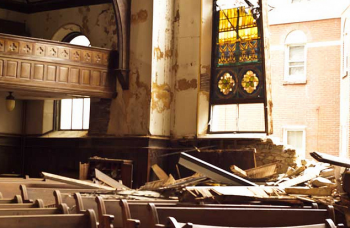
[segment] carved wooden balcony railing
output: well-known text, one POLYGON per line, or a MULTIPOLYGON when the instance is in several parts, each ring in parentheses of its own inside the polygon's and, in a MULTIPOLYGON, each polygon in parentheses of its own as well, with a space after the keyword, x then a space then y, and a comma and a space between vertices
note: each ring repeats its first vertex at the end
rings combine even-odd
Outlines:
POLYGON ((58 42, 32 38, 15 36, 4 34, 0 34, 0 90, 33 92, 44 94, 53 94, 58 97, 61 96, 74 96, 78 95, 105 98, 111 98, 115 96, 115 86, 116 82, 115 77, 108 73, 108 62, 109 50, 100 48, 79 46, 58 42))

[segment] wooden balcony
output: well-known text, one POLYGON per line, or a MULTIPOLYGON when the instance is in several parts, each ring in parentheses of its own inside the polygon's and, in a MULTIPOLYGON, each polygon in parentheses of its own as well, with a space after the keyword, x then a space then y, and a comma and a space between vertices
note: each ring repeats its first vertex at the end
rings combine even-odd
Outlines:
POLYGON ((116 78, 108 72, 108 61, 110 50, 92 47, 85 47, 58 42, 4 34, 0 34, 0 90, 12 91, 21 93, 36 94, 35 96, 48 97, 86 96, 104 98, 111 98, 115 96, 116 78))

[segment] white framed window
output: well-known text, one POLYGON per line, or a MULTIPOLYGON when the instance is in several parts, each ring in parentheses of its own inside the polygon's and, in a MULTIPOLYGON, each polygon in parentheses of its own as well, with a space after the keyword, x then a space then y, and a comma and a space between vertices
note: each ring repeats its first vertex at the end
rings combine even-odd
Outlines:
POLYGON ((264 103, 252 103, 250 104, 239 104, 217 105, 212 105, 212 114, 210 124, 210 131, 213 132, 257 132, 261 133, 265 132, 265 122, 264 103))
POLYGON ((305 158, 306 150, 306 127, 304 126, 285 126, 283 129, 283 143, 288 145, 295 149, 300 158, 305 158))
POLYGON ((307 60, 306 55, 307 51, 306 42, 307 42, 306 35, 301 30, 296 30, 289 33, 285 41, 285 72, 284 79, 286 82, 299 83, 306 83, 306 64, 307 60))
POLYGON ((60 111, 60 130, 88 130, 89 128, 90 112, 90 98, 75 98, 73 99, 63 99, 61 100, 60 111))

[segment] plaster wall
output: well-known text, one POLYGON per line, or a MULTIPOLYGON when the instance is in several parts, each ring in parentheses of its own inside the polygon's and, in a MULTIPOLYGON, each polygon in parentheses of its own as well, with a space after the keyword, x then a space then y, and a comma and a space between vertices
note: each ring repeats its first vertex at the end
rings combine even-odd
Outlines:
POLYGON ((174 25, 173 27, 174 19, 174 0, 154 0, 153 17, 153 35, 152 39, 153 41, 152 48, 153 52, 152 57, 152 76, 150 122, 150 134, 160 136, 170 136, 171 110, 173 95, 173 89, 172 76, 174 72, 172 67, 174 55, 173 45, 174 25))
POLYGON ((117 44, 116 25, 113 4, 100 4, 90 6, 78 7, 37 13, 29 14, 27 20, 27 27, 32 37, 41 38, 51 40, 59 29, 65 25, 67 30, 71 30, 71 26, 66 26, 69 24, 75 24, 80 27, 83 34, 88 37, 91 42, 91 46, 106 48, 117 49, 117 44))
POLYGON ((23 13, 7 10, 0 8, 0 19, 12 21, 23 23, 25 23, 28 19, 28 15, 23 13))
POLYGON ((190 1, 184 0, 175 0, 174 40, 174 44, 175 58, 173 67, 174 71, 175 88, 174 91, 174 116, 172 116, 171 134, 173 138, 192 137, 196 136, 197 122, 197 100, 198 82, 200 62, 200 43, 201 21, 201 0, 195 0, 190 1))
POLYGON ((54 101, 52 100, 29 100, 27 101, 26 102, 26 134, 31 135, 41 135, 53 130, 53 111, 54 101))
POLYGON ((54 101, 52 100, 46 100, 44 101, 43 110, 43 117, 42 132, 43 134, 49 132, 53 130, 54 111, 54 101))
POLYGON ((130 55, 129 90, 122 90, 118 82, 117 85, 117 90, 118 94, 117 98, 112 101, 110 120, 107 134, 113 134, 118 136, 133 135, 149 135, 150 123, 151 86, 152 78, 152 46, 153 0, 133 0, 131 3, 131 17, 130 40, 130 55))
POLYGON ((0 135, 1 133, 8 134, 21 134, 22 132, 22 101, 20 100, 16 100, 16 104, 15 109, 11 112, 9 112, 6 108, 6 98, 8 95, 8 93, 2 92, 0 92, 0 121, 1 119, 0 126, 0 135))
MULTIPOLYGON (((212 5, 213 5, 211 0, 202 0, 201 28, 201 38, 200 75, 201 81, 207 80, 209 84, 211 75, 211 63, 212 41, 212 14, 213 10, 212 5)), ((205 135, 208 129, 209 113, 209 93, 210 87, 205 89, 201 87, 198 94, 199 101, 198 106, 198 126, 197 135, 205 135)))

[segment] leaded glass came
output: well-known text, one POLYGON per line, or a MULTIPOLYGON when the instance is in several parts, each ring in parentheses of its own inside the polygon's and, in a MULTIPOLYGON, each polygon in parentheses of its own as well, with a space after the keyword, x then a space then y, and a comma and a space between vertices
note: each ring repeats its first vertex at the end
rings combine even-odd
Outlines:
POLYGON ((253 16, 251 9, 245 9, 243 6, 238 8, 219 10, 219 23, 217 43, 218 54, 217 65, 220 66, 229 66, 242 64, 247 63, 252 63, 260 61, 261 58, 260 53, 260 40, 258 28, 257 23, 253 16))

